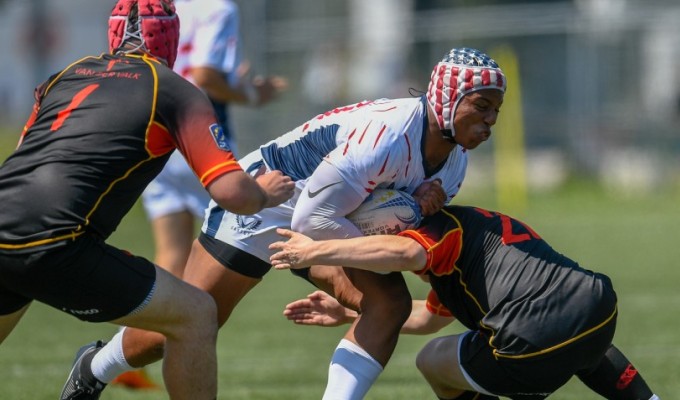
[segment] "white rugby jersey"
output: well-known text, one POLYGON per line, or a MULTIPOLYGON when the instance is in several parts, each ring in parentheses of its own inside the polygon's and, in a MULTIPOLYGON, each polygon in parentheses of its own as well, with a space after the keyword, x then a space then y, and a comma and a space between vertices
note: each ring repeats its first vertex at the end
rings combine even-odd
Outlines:
POLYGON ((175 0, 176 11, 180 19, 180 34, 177 58, 173 69, 188 80, 192 80, 188 72, 191 67, 198 66, 209 66, 223 72, 227 75, 230 85, 234 87, 238 85, 237 69, 242 61, 241 39, 239 32, 240 19, 238 6, 232 0, 175 0))
MULTIPOLYGON (((280 137, 261 146, 259 150, 263 159, 271 169, 280 170, 296 181, 307 180, 324 158, 334 166, 341 176, 357 192, 366 196, 376 188, 391 188, 413 193, 422 182, 437 178, 441 179, 443 187, 450 199, 457 194, 465 176, 467 164, 467 152, 462 146, 456 146, 440 169, 430 176, 426 175, 422 148, 427 126, 427 107, 423 96, 419 98, 383 99, 363 102, 338 108, 320 115, 280 137)), ((244 170, 253 169, 254 165, 242 165, 244 170)))

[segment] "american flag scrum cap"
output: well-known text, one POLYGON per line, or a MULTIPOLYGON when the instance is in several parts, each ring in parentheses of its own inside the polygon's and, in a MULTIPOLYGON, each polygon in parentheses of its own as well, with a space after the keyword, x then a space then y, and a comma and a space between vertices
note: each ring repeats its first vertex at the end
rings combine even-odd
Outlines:
POLYGON ((460 101, 466 94, 483 89, 495 89, 505 92, 506 88, 506 79, 497 63, 486 54, 478 50, 470 48, 454 48, 434 67, 426 95, 428 103, 436 116, 439 127, 446 136, 450 132, 451 137, 456 136, 453 123, 456 110, 460 101))

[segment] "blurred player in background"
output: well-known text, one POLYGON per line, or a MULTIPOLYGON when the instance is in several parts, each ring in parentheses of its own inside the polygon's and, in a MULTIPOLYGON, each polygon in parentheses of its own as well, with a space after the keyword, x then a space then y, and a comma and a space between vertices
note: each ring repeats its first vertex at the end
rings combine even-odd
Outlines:
MULTIPOLYGON (((209 295, 147 261, 105 243, 155 175, 160 172, 174 148, 178 148, 217 203, 234 212, 248 214, 284 201, 292 195, 293 182, 277 172, 254 179, 243 171, 224 141, 211 104, 205 94, 170 69, 175 61, 180 26, 171 0, 118 0, 109 18, 109 53, 81 58, 50 77, 35 90, 35 104, 17 147, 0 169, 0 342, 10 334, 34 299, 88 322, 106 322, 152 330, 165 337, 164 377, 172 399, 215 399, 217 389, 215 348, 217 331, 215 302, 209 295)), ((78 354, 60 399, 96 399, 108 378, 91 368, 99 357, 118 356, 104 353, 100 343, 84 346, 78 354)))
MULTIPOLYGON (((248 73, 248 63, 243 59, 238 6, 232 0, 176 0, 175 4, 177 13, 181 20, 178 54, 173 69, 205 92, 212 103, 230 150, 235 154, 236 144, 229 115, 229 103, 248 105, 257 107, 268 103, 287 86, 286 80, 280 77, 250 77, 248 73)), ((195 221, 203 218, 210 197, 180 153, 174 152, 159 175, 151 182, 142 195, 144 209, 150 221, 155 244, 155 263, 181 278, 196 232, 195 221)), ((158 386, 147 376, 143 369, 123 373, 112 382, 136 389, 154 388, 158 386)))
MULTIPOLYGON (((658 400, 636 369, 612 343, 616 327, 617 298, 609 278, 605 275, 581 268, 577 263, 555 251, 529 226, 503 214, 472 207, 449 206, 426 220, 416 229, 399 232, 397 237, 389 235, 364 237, 345 240, 315 241, 301 234, 286 230, 279 231, 288 241, 279 241, 270 246, 279 252, 270 257, 276 269, 307 267, 311 265, 332 265, 365 269, 371 271, 412 271, 429 281, 432 288, 426 301, 414 301, 412 313, 402 328, 402 333, 425 334, 436 332, 456 318, 469 330, 465 333, 437 338, 429 342, 417 356, 417 366, 439 399, 490 400, 503 396, 513 399, 542 399, 548 397, 575 375, 595 392, 610 400, 658 400)), ((342 306, 324 292, 318 291, 303 299, 289 304, 283 313, 297 324, 330 326, 353 322, 357 314, 342 306)))
MULTIPOLYGON (((219 326, 224 324, 238 303, 262 278, 271 268, 269 244, 277 240, 276 227, 292 227, 317 238, 338 238, 361 236, 361 231, 344 217, 358 207, 375 188, 395 188, 413 194, 419 202, 423 215, 432 215, 457 194, 465 175, 467 164, 467 151, 475 148, 489 138, 503 100, 506 83, 502 72, 494 61, 477 49, 452 49, 434 68, 427 93, 420 97, 368 101, 337 108, 317 116, 244 157, 240 164, 248 173, 258 174, 264 171, 280 170, 296 182, 296 193, 291 200, 274 209, 249 215, 234 214, 212 201, 198 239, 194 243, 184 275, 186 281, 211 293, 218 304, 219 326)), ((325 398, 331 399, 360 399, 387 363, 396 345, 400 328, 411 312, 411 299, 403 276, 398 273, 383 275, 355 269, 342 270, 333 267, 313 266, 299 274, 362 313, 338 347, 331 363, 325 398)), ((163 336, 128 328, 124 342, 114 341, 130 366, 142 366, 162 357, 163 336)), ((119 363, 111 369, 121 369, 124 363, 119 363)))

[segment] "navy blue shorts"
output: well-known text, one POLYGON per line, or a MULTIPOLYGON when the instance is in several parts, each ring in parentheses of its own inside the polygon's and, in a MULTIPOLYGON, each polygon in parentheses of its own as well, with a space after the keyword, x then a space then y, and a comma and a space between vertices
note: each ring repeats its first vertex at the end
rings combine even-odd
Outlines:
POLYGON ((144 258, 135 256, 107 244, 102 240, 88 234, 84 234, 75 239, 45 250, 38 250, 28 253, 14 254, 10 252, 0 253, 0 315, 5 315, 17 311, 34 300, 42 302, 85 321, 94 322, 107 322, 127 315, 143 305, 151 295, 156 280, 155 265, 144 258))

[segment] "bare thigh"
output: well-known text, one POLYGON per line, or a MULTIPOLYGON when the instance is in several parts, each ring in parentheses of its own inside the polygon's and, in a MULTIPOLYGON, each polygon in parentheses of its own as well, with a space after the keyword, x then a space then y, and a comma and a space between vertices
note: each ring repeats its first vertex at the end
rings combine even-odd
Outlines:
POLYGON ((17 311, 12 313, 0 316, 0 345, 5 340, 16 326, 27 310, 30 305, 30 303, 17 311))
POLYGON ((458 355, 458 350, 460 335, 453 335, 436 338, 427 343, 419 353, 416 360, 416 365, 438 396, 444 398, 452 398, 467 390, 474 390, 467 381, 460 367, 460 363, 458 355))
POLYGON ((156 282, 153 294, 147 304, 138 311, 112 321, 117 324, 161 333, 167 336, 175 336, 178 329, 191 329, 194 324, 202 324, 205 320, 209 320, 215 311, 215 306, 213 301, 207 293, 177 278, 161 268, 156 266, 156 282))
POLYGON ((155 244, 155 263, 165 269, 177 276, 181 276, 190 252, 193 240, 195 236, 195 218, 189 211, 181 211, 156 218, 151 221, 155 244))
POLYGON ((192 246, 192 251, 186 266, 184 276, 185 281, 209 293, 216 302, 218 311, 218 323, 221 327, 228 319, 232 312, 243 297, 262 280, 261 279, 249 277, 236 272, 224 266, 205 250, 205 249, 196 239, 192 246))

